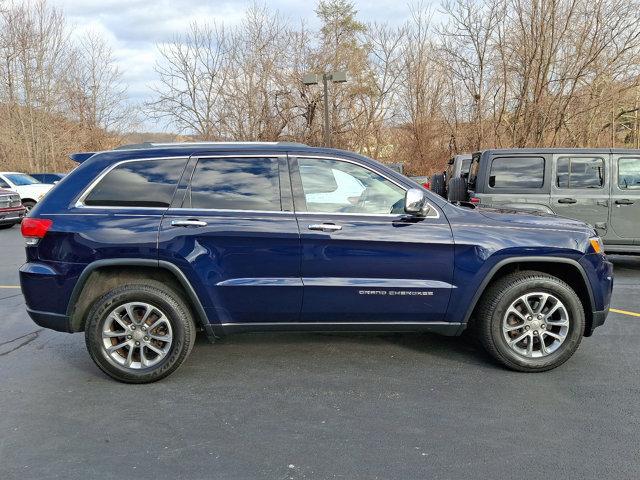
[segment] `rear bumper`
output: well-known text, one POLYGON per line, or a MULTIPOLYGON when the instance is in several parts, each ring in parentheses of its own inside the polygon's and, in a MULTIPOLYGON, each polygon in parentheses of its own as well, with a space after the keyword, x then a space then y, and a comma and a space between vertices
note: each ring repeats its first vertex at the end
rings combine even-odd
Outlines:
POLYGON ((49 312, 45 312, 34 310, 27 308, 27 312, 33 321, 38 325, 42 327, 62 332, 72 333, 68 316, 49 312))
POLYGON ((72 331, 70 325, 68 306, 71 293, 77 281, 79 272, 84 267, 80 265, 59 263, 47 263, 34 261, 25 263, 19 270, 20 283, 28 314, 35 323, 43 327, 59 331, 68 332, 72 331))

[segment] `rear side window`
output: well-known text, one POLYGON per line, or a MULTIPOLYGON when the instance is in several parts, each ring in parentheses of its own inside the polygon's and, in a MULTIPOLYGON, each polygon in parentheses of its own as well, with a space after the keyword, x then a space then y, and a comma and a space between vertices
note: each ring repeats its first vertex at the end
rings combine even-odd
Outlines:
POLYGON ((84 201, 84 205, 95 206, 144 207, 169 207, 177 184, 186 164, 187 159, 161 159, 126 162, 116 167, 106 174, 89 193, 84 201))
POLYGON ((278 162, 278 158, 213 158, 199 160, 193 175, 187 201, 187 206, 196 209, 242 210, 280 211, 281 207, 278 162))
POLYGON ((601 188, 604 184, 604 159, 596 157, 562 157, 557 160, 556 170, 557 168, 556 183, 559 188, 585 189, 592 188, 601 188))
POLYGON ((640 157, 630 158, 620 158, 618 162, 618 184, 620 189, 640 189, 640 157))
POLYGON ((497 189, 529 189, 542 188, 544 181, 544 158, 540 157, 522 157, 498 157, 493 159, 491 166, 489 181, 489 187, 497 189))

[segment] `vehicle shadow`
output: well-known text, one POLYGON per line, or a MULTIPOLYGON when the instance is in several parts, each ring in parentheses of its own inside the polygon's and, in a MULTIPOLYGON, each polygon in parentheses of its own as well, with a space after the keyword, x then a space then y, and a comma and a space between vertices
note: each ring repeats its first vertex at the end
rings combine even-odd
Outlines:
POLYGON ((212 346, 204 334, 198 334, 193 356, 204 356, 213 355, 217 348, 221 346, 230 353, 237 354, 242 350, 253 355, 256 349, 269 352, 269 358, 273 358, 274 352, 280 352, 281 358, 286 358, 291 350, 305 350, 314 355, 338 355, 347 360, 351 354, 355 356, 380 351, 387 353, 397 352, 397 347, 421 354, 444 362, 480 365, 490 365, 493 361, 484 351, 475 338, 465 334, 459 337, 450 337, 429 333, 311 333, 264 333, 258 334, 250 333, 233 335, 216 341, 212 346))

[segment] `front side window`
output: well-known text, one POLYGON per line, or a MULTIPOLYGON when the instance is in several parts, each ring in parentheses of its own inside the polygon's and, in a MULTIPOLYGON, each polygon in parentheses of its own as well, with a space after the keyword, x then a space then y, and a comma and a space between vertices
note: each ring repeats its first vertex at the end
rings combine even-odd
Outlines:
POLYGON ((604 159, 595 157, 562 157, 557 160, 556 170, 557 169, 556 183, 559 188, 571 188, 575 189, 600 188, 604 186, 604 159))
POLYGON ((193 175, 187 198, 187 207, 198 209, 238 210, 280 211, 281 207, 278 162, 278 158, 213 158, 199 160, 193 175))
POLYGON ((630 157, 628 158, 620 158, 618 161, 618 186, 622 189, 640 189, 640 157, 630 157))
POLYGON ((142 207, 169 207, 176 187, 186 163, 186 159, 162 159, 160 160, 148 160, 127 162, 117 166, 103 177, 100 181, 90 192, 84 200, 85 205, 93 206, 142 207))
POLYGON ((358 165, 342 161, 325 159, 311 159, 299 158, 299 169, 308 212, 327 213, 384 214, 398 214, 404 212, 404 203, 405 191, 384 177, 368 169, 358 165))
POLYGON ((529 189, 542 188, 544 181, 544 159, 541 157, 498 157, 493 159, 491 166, 489 181, 489 187, 499 189, 529 189))

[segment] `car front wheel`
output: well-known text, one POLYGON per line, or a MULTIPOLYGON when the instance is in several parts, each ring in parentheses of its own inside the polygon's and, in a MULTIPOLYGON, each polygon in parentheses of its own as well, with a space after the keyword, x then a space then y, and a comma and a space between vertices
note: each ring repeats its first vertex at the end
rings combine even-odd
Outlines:
POLYGON ((196 330, 190 311, 178 294, 159 282, 149 281, 144 283, 123 285, 109 292, 96 301, 88 315, 85 326, 85 338, 87 347, 91 357, 99 368, 115 379, 127 383, 147 383, 159 380, 169 375, 182 364, 192 349, 195 340, 196 330))
POLYGON ((570 358, 579 346, 584 332, 585 318, 583 306, 575 291, 567 284, 558 278, 541 272, 531 271, 523 271, 508 275, 494 283, 484 295, 477 311, 478 330, 482 344, 489 353, 501 363, 511 369, 526 372, 537 372, 551 369, 560 365, 570 358))

